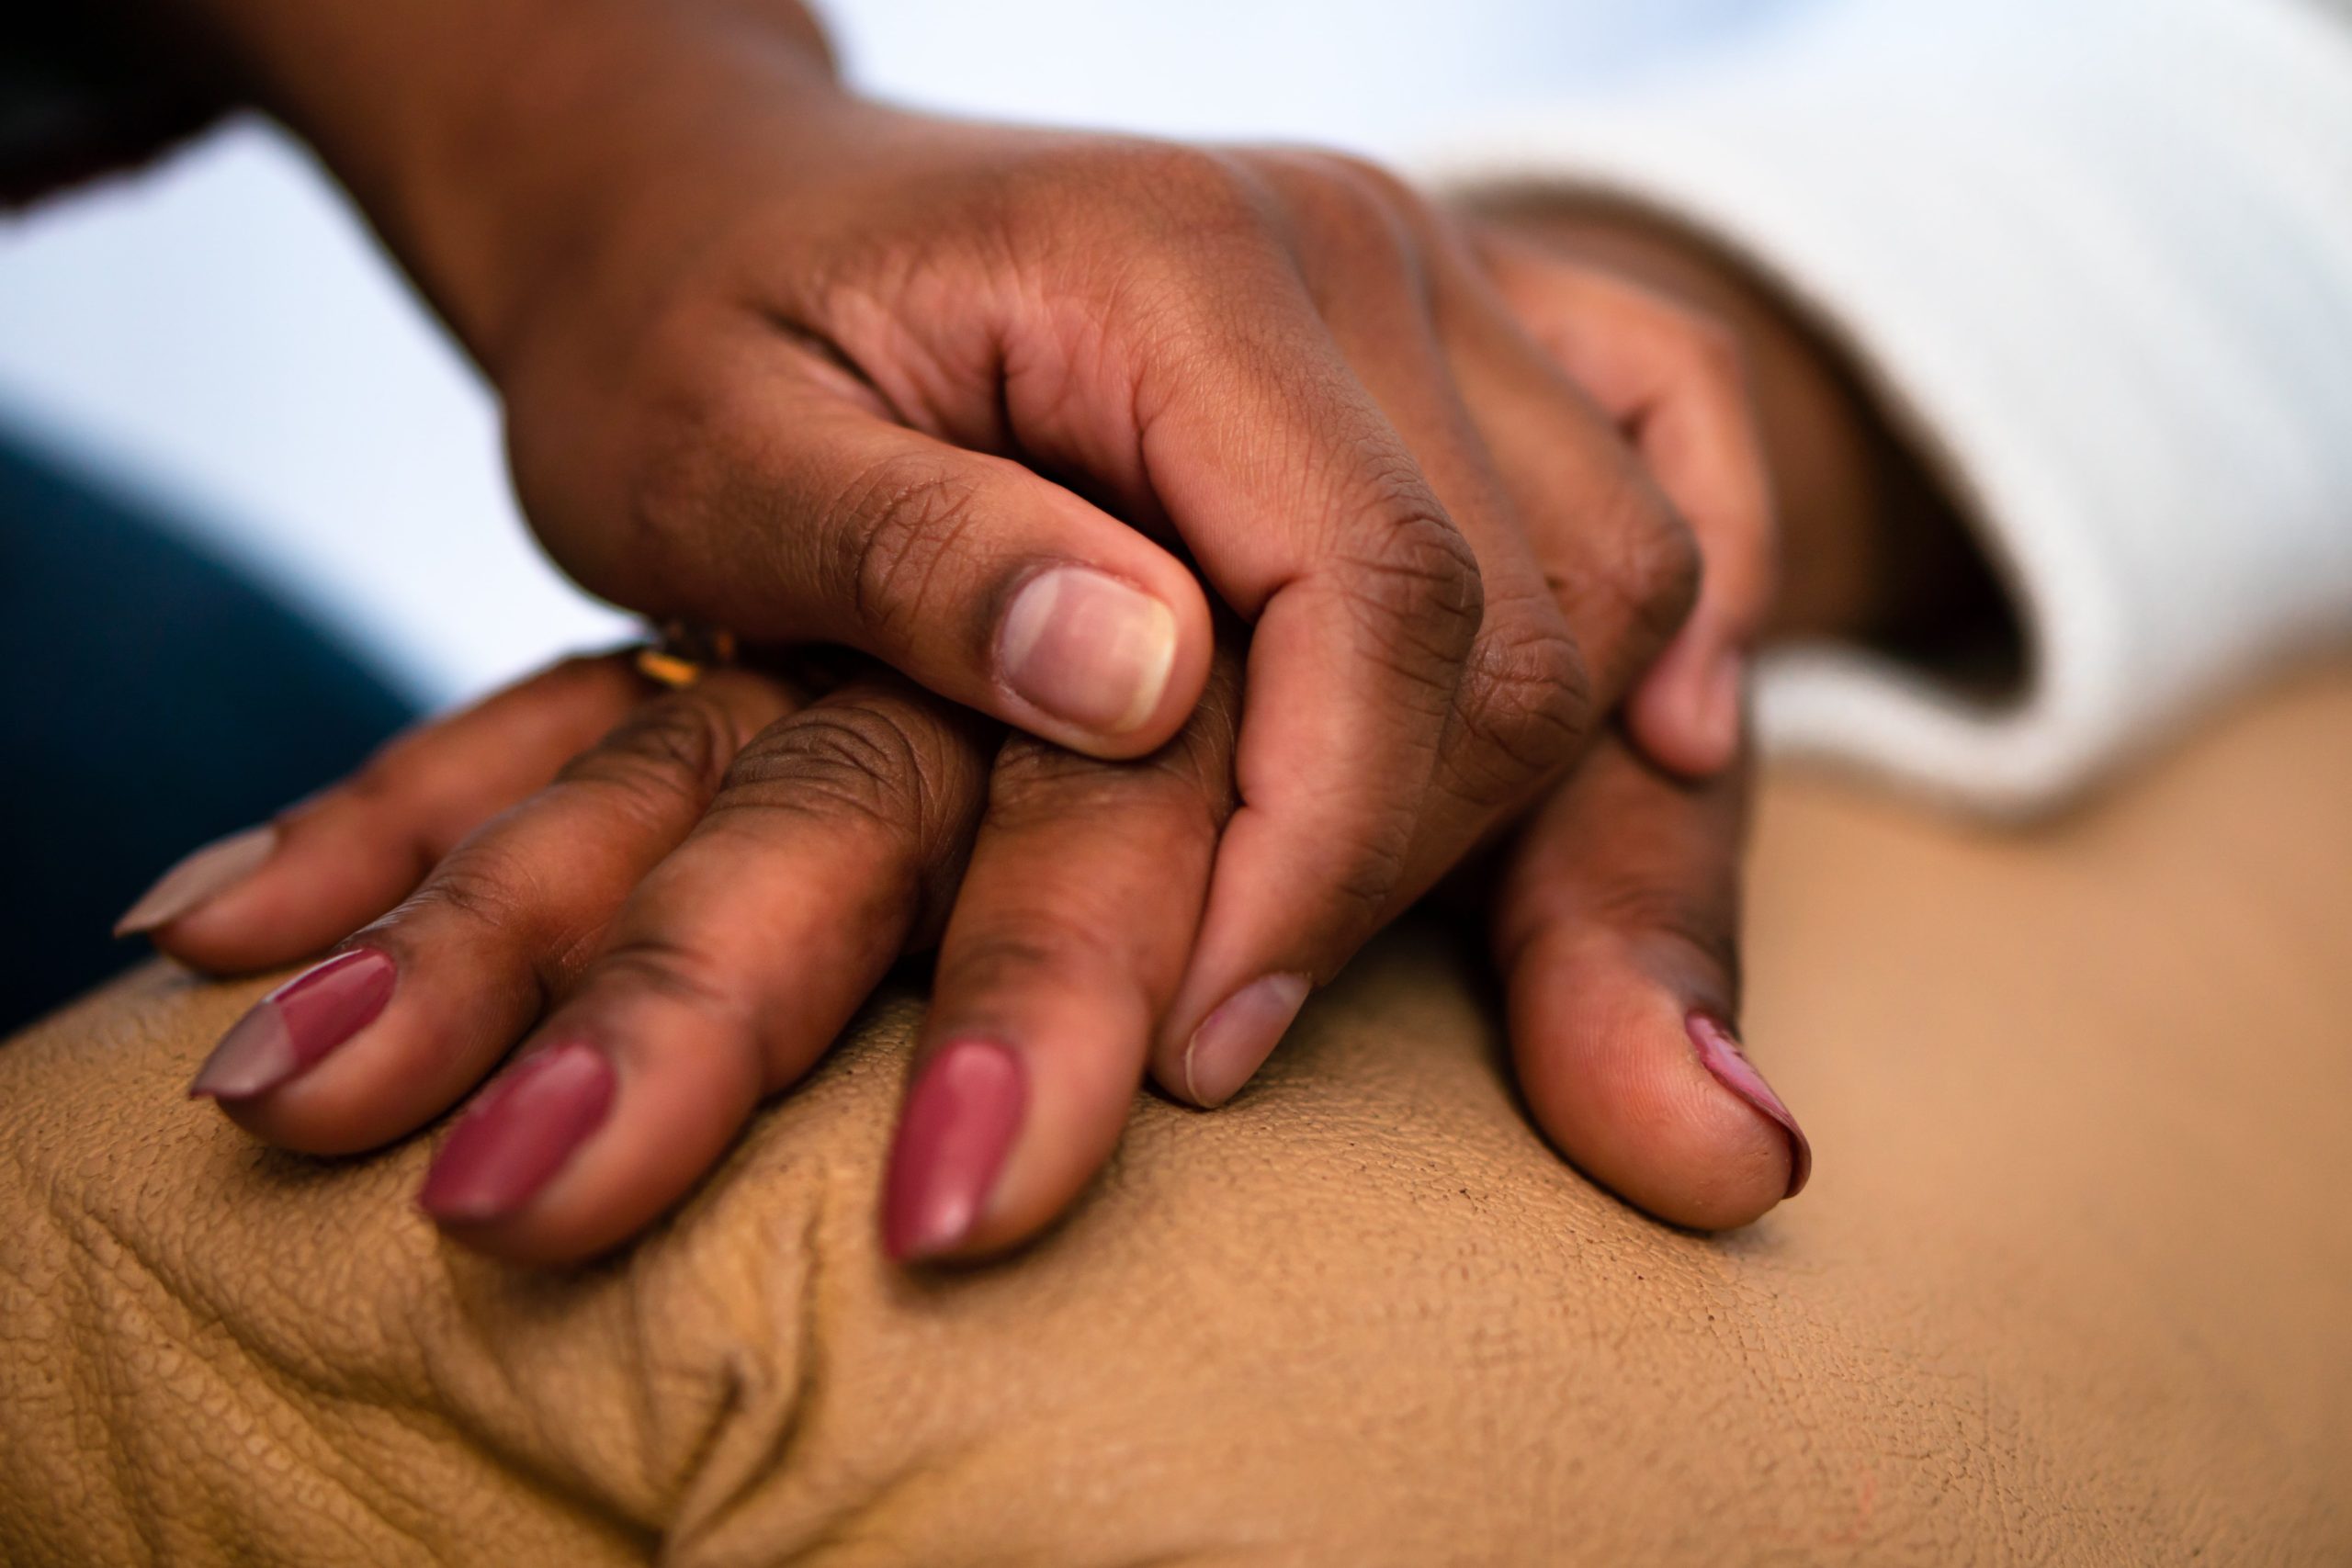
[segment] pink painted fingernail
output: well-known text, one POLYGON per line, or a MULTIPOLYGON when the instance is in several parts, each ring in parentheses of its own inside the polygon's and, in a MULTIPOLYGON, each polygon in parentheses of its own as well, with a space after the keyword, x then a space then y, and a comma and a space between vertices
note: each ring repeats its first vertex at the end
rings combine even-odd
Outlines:
POLYGON ((235 1101, 253 1098, 286 1083, 353 1037, 379 1015, 393 991, 397 973, 393 959, 379 950, 361 948, 330 958, 269 993, 224 1034, 189 1086, 189 1097, 235 1101))
POLYGON ((1000 671, 1015 693, 1048 714, 1096 734, 1114 737, 1135 730, 1154 715, 1169 684, 1176 650, 1177 626, 1173 613, 1159 600, 1114 578, 1088 569, 1068 565, 1042 572, 1021 588, 1004 615, 997 645, 1000 671))
POLYGON ((119 937, 151 931, 175 921, 252 874, 276 852, 279 836, 275 825, 263 825, 235 833, 196 850, 164 873, 116 922, 113 933, 119 937))
POLYGON ((614 1068, 603 1053, 585 1043, 571 1043, 532 1053, 493 1083, 460 1118, 433 1162, 419 1196, 419 1205, 437 1222, 479 1223, 504 1218, 524 1207, 560 1170, 577 1148, 605 1122, 616 1089, 614 1068))
POLYGON ((996 1042, 969 1038, 950 1043, 923 1066, 909 1095, 890 1156, 884 1208, 884 1240, 888 1255, 902 1263, 937 1257, 959 1247, 976 1227, 1025 1112, 1025 1074, 1017 1055, 996 1042))
POLYGON ((1716 1079, 1782 1129, 1791 1145, 1791 1172, 1784 1198, 1794 1198, 1808 1182, 1812 1163, 1809 1142, 1791 1111, 1748 1060, 1737 1038, 1724 1021, 1708 1010, 1692 1010, 1686 1021, 1687 1032, 1702 1063, 1716 1079))
POLYGON ((1186 1093, 1198 1105, 1216 1108, 1237 1094, 1270 1056, 1301 1010, 1312 986, 1307 975, 1278 974, 1261 977, 1235 993, 1211 1012, 1195 1030, 1186 1048, 1182 1065, 1186 1093))

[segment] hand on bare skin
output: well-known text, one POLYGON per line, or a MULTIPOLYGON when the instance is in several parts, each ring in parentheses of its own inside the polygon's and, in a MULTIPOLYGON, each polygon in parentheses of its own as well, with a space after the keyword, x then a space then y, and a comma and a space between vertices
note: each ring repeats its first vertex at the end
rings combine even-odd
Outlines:
MULTIPOLYGON (((1249 1040, 1214 1094, 1201 1092, 1199 1041, 1165 1028, 1215 886, 1216 847, 1236 809, 1241 653, 1227 648, 1180 735, 1139 761, 1096 761, 1018 735, 878 673, 807 707, 790 685, 745 670, 654 697, 616 660, 574 662, 400 743, 357 779, 288 816, 262 868, 156 931, 164 949, 203 967, 233 971, 285 962, 376 921, 263 1006, 208 1067, 201 1087, 259 1136, 325 1153, 401 1138, 469 1094, 521 1039, 524 1053, 491 1101, 539 1106, 504 1118, 568 1132, 510 1148, 495 1111, 460 1120, 429 1203, 462 1240, 519 1258, 576 1258, 621 1241, 692 1188, 758 1100, 804 1072, 901 951, 939 942, 936 994, 883 1210, 892 1250, 904 1258, 986 1255, 1034 1234, 1073 1199, 1110 1150, 1146 1068, 1172 1094, 1208 1102, 1238 1089, 1280 1030, 1249 1040)), ((1736 931, 1744 766, 1695 781, 1655 766, 1611 725, 1582 768, 1536 794, 1485 889, 1520 1073, 1531 1109, 1559 1146, 1594 1177, 1661 1217, 1708 1228, 1746 1223, 1802 1184, 1810 1156, 1785 1111, 1737 1055, 1736 931)), ((1689 313, 1609 274, 1501 273, 1549 350, 1587 375, 1684 509, 1702 519, 1765 508, 1766 479, 1722 336, 1689 313)), ((1377 908, 1385 921, 1453 863, 1431 859, 1377 908)))
MULTIPOLYGON (((471 1097, 445 1136, 421 1201, 450 1235, 488 1253, 544 1263, 585 1258, 629 1238, 695 1186, 762 1100, 805 1075, 902 953, 936 947, 935 986, 879 1211, 889 1249, 902 1259, 987 1256, 1031 1236, 1076 1199, 1113 1148, 1147 1066, 1170 1077, 1154 1029, 1174 998, 1208 893, 1219 825, 1230 816, 1238 658, 1220 654, 1195 715, 1166 748, 1125 763, 1091 760, 1000 728, 882 671, 858 676, 812 701, 787 681, 745 668, 716 671, 685 692, 652 692, 623 657, 571 661, 400 740, 360 774, 288 814, 261 869, 155 933, 164 950, 205 968, 239 970, 296 958, 370 922, 262 1003, 225 1038, 194 1086, 256 1136, 299 1150, 345 1154, 405 1137, 471 1097)), ((1663 773, 1612 734, 1505 848, 1490 899, 1514 1055, 1531 1108, 1561 1149, 1596 1178, 1663 1217, 1703 1227, 1745 1224, 1804 1182, 1804 1142, 1708 1021, 1736 1017, 1736 886, 1744 770, 1694 784, 1663 773)))

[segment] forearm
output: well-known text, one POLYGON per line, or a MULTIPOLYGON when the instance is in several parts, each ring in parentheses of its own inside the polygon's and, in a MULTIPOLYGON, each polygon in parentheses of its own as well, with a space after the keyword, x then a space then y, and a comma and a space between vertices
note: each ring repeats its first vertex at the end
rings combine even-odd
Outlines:
POLYGON ((770 67, 804 79, 812 94, 831 90, 831 60, 820 29, 798 0, 402 0, 399 5, 317 5, 314 0, 152 0, 210 40, 247 96, 311 142, 471 353, 492 365, 528 291, 578 233, 580 212, 627 178, 627 164, 660 158, 665 141, 647 121, 695 99, 694 60, 709 46, 765 51, 770 67))

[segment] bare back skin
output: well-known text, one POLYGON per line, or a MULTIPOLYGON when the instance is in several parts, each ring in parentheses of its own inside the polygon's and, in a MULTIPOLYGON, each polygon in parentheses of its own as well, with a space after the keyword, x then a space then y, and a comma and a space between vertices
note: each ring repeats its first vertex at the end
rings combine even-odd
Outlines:
POLYGON ((1948 826, 1817 780, 1775 775, 1765 789, 1748 916, 1750 1032, 1806 1109, 1821 1159, 1808 1200, 1717 1240, 1672 1231, 1601 1194, 1538 1139, 1508 1089, 1491 1004, 1444 932, 1408 923, 1365 953, 1252 1090, 1215 1114, 1147 1099, 1108 1172, 1063 1224, 1003 1265, 910 1275, 881 1259, 873 1197, 918 998, 886 996, 802 1092, 775 1104, 686 1208, 634 1248, 581 1271, 527 1271, 454 1248, 410 1204, 432 1139, 340 1163, 268 1152, 180 1094, 190 1069, 263 982, 212 987, 154 965, 0 1049, 0 1551, 12 1562, 407 1562, 892 1564, 1548 1564, 1579 1562, 2324 1562, 2352 1555, 2352 669, 2291 682, 2064 823, 2019 837, 1948 826))

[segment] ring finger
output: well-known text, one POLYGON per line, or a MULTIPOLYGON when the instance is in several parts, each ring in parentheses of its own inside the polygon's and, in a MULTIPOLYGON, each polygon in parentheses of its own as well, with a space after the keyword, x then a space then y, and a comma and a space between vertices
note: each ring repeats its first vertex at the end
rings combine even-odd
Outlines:
POLYGON ((941 946, 932 1007, 894 1144, 884 1206, 885 1243, 893 1257, 908 1260, 997 1251, 1039 1230, 1067 1205, 1109 1156, 1128 1116, 1153 1032, 1172 998, 1198 925, 1219 831, 1233 809, 1232 758, 1240 677, 1238 651, 1226 647, 1216 657, 1203 700, 1178 738, 1152 756, 1127 763, 1099 762, 1023 737, 1009 741, 992 773, 989 807, 941 946))

